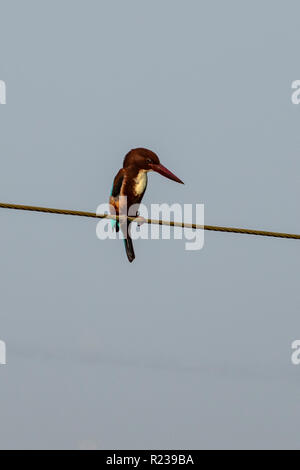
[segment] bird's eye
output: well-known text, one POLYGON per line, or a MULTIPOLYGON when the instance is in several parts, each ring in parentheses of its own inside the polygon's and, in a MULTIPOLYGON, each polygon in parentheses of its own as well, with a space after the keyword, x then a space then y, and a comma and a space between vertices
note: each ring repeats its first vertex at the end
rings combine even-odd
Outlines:
POLYGON ((147 160, 147 163, 152 163, 152 161, 149 157, 147 160))

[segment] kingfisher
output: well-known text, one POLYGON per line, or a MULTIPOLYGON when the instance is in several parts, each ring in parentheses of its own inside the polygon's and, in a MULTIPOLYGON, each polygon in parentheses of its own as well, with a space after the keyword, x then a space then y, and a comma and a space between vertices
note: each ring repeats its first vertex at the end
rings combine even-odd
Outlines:
MULTIPOLYGON (((170 179, 179 183, 184 184, 181 180, 165 167, 161 164, 158 155, 151 150, 144 148, 136 148, 129 151, 126 155, 123 162, 123 166, 115 176, 111 193, 109 203, 113 208, 115 215, 128 215, 131 206, 135 204, 135 209, 137 209, 143 198, 147 185, 148 180, 147 175, 149 171, 154 171, 170 179), (127 202, 126 211, 122 209, 123 199, 127 202), (122 196, 126 196, 126 198, 122 199, 122 196)), ((112 220, 112 224, 118 233, 121 226, 121 229, 125 237, 124 242, 126 253, 130 263, 135 259, 135 255, 132 240, 128 229, 130 222, 126 219, 124 223, 119 221, 112 220)), ((138 216, 138 212, 136 212, 136 217, 138 216)))

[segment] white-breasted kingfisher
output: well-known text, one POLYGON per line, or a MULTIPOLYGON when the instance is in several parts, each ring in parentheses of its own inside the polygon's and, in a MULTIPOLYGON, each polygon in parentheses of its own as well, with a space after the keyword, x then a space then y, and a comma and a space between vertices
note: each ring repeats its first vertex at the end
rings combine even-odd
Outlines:
MULTIPOLYGON (((150 171, 155 171, 168 178, 179 183, 184 184, 181 180, 160 163, 158 156, 150 150, 143 148, 137 148, 129 151, 124 159, 123 166, 119 171, 114 180, 109 203, 114 209, 114 215, 129 215, 133 216, 132 212, 129 213, 131 205, 135 205, 135 209, 137 209, 143 198, 147 185, 147 173, 150 171), (126 211, 121 208, 122 200, 126 201, 126 211), (123 199, 119 196, 127 196, 123 199)), ((125 237, 124 241, 126 252, 129 262, 132 262, 135 258, 132 240, 128 228, 130 223, 126 218, 125 222, 117 221, 113 221, 112 223, 118 233, 120 227, 125 237)))

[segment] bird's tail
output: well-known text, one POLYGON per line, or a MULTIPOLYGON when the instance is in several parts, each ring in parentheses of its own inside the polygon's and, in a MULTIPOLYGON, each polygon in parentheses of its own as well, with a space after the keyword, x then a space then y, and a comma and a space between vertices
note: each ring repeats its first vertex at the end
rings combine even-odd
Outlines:
POLYGON ((124 239, 124 243, 127 256, 130 263, 135 259, 135 255, 133 245, 132 240, 128 234, 127 238, 124 239))
POLYGON ((125 248, 128 259, 130 263, 135 259, 135 255, 133 245, 133 243, 129 233, 129 224, 126 222, 121 224, 120 228, 120 222, 118 221, 113 221, 116 222, 115 227, 117 232, 121 229, 125 237, 123 241, 124 241, 125 248))

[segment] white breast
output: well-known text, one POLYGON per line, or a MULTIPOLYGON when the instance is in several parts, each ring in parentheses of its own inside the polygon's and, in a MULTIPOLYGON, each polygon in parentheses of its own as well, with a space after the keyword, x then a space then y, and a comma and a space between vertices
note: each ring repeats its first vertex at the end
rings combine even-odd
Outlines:
POLYGON ((136 178, 135 179, 135 184, 134 191, 136 194, 137 195, 141 195, 144 191, 147 185, 147 171, 145 170, 140 170, 136 178))

